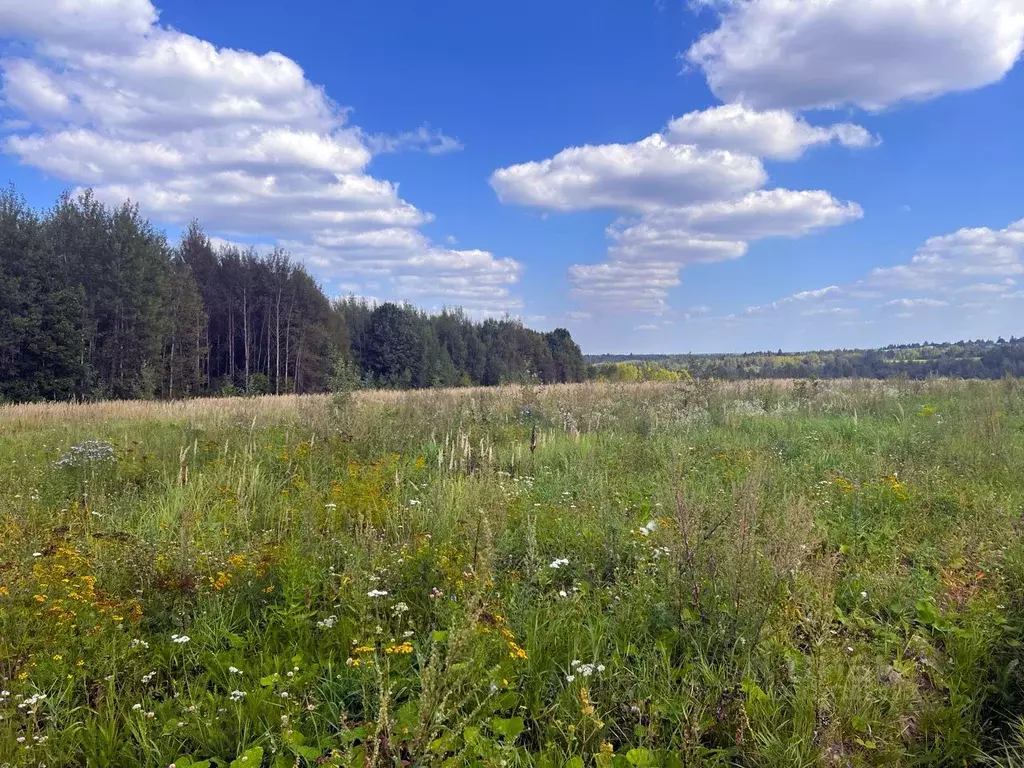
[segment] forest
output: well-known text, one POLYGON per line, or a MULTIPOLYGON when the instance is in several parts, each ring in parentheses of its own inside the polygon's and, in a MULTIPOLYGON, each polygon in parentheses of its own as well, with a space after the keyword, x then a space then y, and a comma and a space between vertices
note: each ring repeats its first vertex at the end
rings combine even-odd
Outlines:
POLYGON ((636 368, 640 379, 651 378, 650 372, 673 371, 699 378, 730 380, 792 378, 836 379, 841 378, 896 378, 923 379, 931 377, 944 377, 970 379, 992 379, 1007 376, 1024 377, 1024 338, 1005 339, 893 345, 878 349, 843 349, 788 353, 782 351, 727 354, 615 354, 589 355, 585 357, 595 370, 595 375, 613 380, 637 379, 636 368))
POLYGON ((267 253, 226 245, 215 247, 198 222, 192 222, 175 245, 129 202, 108 207, 88 191, 74 197, 65 193, 49 211, 37 212, 12 188, 0 192, 0 401, 184 398, 207 395, 308 393, 326 391, 342 375, 355 386, 410 388, 527 382, 548 383, 582 380, 589 371, 578 346, 564 328, 541 334, 510 318, 475 321, 457 307, 432 314, 406 304, 370 304, 354 297, 331 299, 304 267, 279 248, 267 253))

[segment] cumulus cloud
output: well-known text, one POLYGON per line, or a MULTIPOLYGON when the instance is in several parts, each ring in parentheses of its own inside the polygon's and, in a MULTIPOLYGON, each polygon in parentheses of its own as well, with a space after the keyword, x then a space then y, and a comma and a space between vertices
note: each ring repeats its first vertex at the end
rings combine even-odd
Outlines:
POLYGON ((464 300, 478 308, 500 311, 521 305, 510 291, 522 273, 521 264, 480 250, 456 250, 434 244, 417 229, 433 218, 400 197, 396 184, 371 176, 366 169, 375 153, 414 149, 437 154, 461 148, 456 140, 428 127, 389 136, 370 136, 347 122, 347 112, 307 77, 298 63, 280 54, 228 49, 158 24, 158 12, 148 0, 43 0, 30 4, 0 1, 0 38, 15 41, 0 62, 3 117, 27 123, 27 129, 0 139, 3 149, 25 163, 71 183, 92 186, 103 200, 130 198, 160 222, 183 224, 198 216, 211 231, 226 237, 278 241, 315 266, 321 278, 339 280, 350 274, 376 274, 390 279, 397 295, 454 303, 464 300))
POLYGON ((703 147, 731 150, 774 159, 789 160, 797 159, 810 147, 836 143, 851 148, 863 148, 877 145, 880 141, 863 127, 847 122, 824 127, 815 126, 785 110, 756 111, 739 104, 726 104, 701 111, 693 111, 671 121, 666 130, 667 137, 673 142, 698 144, 703 147))
POLYGON ((492 173, 491 184, 501 201, 562 211, 600 209, 651 210, 667 204, 681 205, 718 199, 756 189, 766 181, 765 169, 756 157, 719 150, 704 150, 692 145, 673 144, 659 133, 634 143, 575 147, 564 150, 552 158, 502 168, 492 173))
POLYGON ((714 4, 720 13, 720 26, 697 40, 686 53, 686 59, 704 72, 711 90, 725 102, 738 102, 757 109, 802 109, 856 105, 873 111, 903 100, 928 98, 949 92, 969 90, 998 81, 1014 66, 1024 47, 1024 6, 1014 0, 723 0, 714 4))
POLYGON ((964 334, 964 321, 972 321, 977 336, 993 336, 1012 331, 1018 321, 1011 300, 1024 294, 1017 289, 1019 275, 1024 275, 1024 219, 1001 229, 967 228, 926 240, 908 262, 890 267, 876 268, 860 279, 845 285, 834 285, 800 292, 767 304, 747 308, 740 318, 754 316, 761 325, 774 315, 782 323, 791 325, 792 315, 827 317, 859 317, 852 323, 865 324, 878 322, 867 317, 874 312, 880 319, 895 318, 921 321, 920 333, 927 335, 942 329, 949 334, 964 334), (984 301, 954 301, 954 297, 972 298, 972 294, 988 299, 984 301))

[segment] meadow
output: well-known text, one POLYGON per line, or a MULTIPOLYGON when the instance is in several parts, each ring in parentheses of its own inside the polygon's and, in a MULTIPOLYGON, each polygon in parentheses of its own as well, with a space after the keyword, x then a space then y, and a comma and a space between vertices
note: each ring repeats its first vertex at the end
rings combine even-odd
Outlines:
POLYGON ((1024 766, 1024 545, 1024 383, 997 381, 582 384, 301 397, 0 407, 0 766, 509 766, 629 768, 684 766, 1024 766))

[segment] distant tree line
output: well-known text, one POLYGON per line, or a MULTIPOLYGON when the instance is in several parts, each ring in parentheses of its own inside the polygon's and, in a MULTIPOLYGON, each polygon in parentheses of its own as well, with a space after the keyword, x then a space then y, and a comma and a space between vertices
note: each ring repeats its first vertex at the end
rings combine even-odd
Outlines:
POLYGON ((267 253, 230 246, 215 246, 194 221, 175 246, 128 202, 109 208, 87 191, 76 197, 65 195, 49 210, 38 214, 12 189, 0 192, 0 401, 124 398, 179 398, 218 394, 310 393, 327 390, 339 369, 355 370, 362 385, 389 387, 492 385, 508 382, 550 383, 583 380, 589 371, 580 350, 564 328, 541 334, 510 318, 475 322, 457 308, 430 315, 411 306, 388 303, 372 305, 353 298, 331 301, 304 267, 279 248, 267 253))
POLYGON ((778 378, 871 378, 880 379, 902 377, 917 379, 938 376, 944 377, 989 379, 1024 375, 1024 338, 1005 339, 895 345, 879 349, 844 349, 798 353, 756 352, 734 354, 652 355, 591 355, 586 358, 599 369, 610 364, 652 365, 673 370, 686 371, 695 377, 731 380, 778 378))

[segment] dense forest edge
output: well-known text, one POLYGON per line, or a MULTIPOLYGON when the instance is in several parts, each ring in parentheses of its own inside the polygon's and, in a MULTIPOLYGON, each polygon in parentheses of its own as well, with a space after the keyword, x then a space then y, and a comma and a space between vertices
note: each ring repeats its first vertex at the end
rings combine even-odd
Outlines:
POLYGON ((584 355, 565 328, 541 334, 514 318, 474 320, 458 307, 430 313, 406 304, 372 304, 355 297, 330 299, 301 263, 279 248, 266 253, 211 241, 198 222, 192 222, 175 245, 130 203, 106 206, 89 192, 62 195, 52 208, 38 213, 11 187, 0 192, 0 401, 139 399, 326 392, 340 388, 416 388, 603 380, 615 382, 687 380, 692 377, 728 380, 784 378, 924 378, 936 376, 988 379, 1024 375, 1024 338, 896 345, 883 348, 725 354, 584 355))
POLYGON ((345 387, 411 388, 580 381, 589 374, 580 349, 565 328, 539 334, 511 318, 475 321, 459 308, 431 314, 407 304, 372 304, 354 297, 331 300, 305 268, 281 248, 265 253, 224 244, 215 247, 198 222, 191 223, 175 246, 130 203, 107 207, 87 191, 75 197, 65 193, 51 209, 37 213, 12 187, 0 192, 0 402, 163 398, 170 399, 212 395, 310 393, 345 387))

